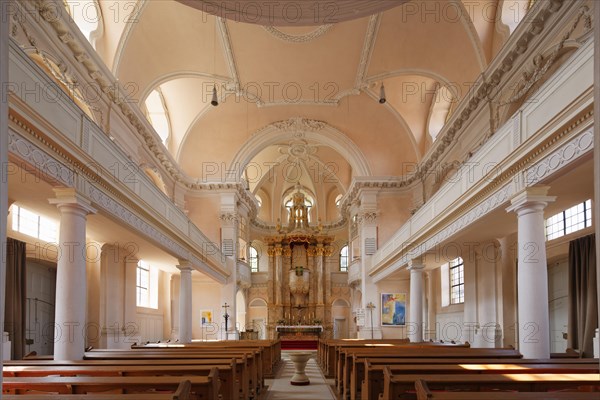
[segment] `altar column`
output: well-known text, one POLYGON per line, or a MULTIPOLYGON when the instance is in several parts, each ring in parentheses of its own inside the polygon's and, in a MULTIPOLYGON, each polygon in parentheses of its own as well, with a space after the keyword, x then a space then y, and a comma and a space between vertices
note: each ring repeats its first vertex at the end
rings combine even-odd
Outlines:
POLYGON ((54 347, 54 360, 79 360, 83 359, 85 347, 86 299, 87 288, 86 269, 86 225, 87 215, 96 212, 91 203, 72 188, 54 188, 56 198, 49 200, 51 204, 55 204, 60 212, 59 244, 62 254, 58 259, 57 267, 55 311, 56 340, 54 347))
POLYGON ((548 288, 548 277, 545 238, 544 216, 543 211, 547 204, 555 200, 555 196, 547 196, 548 186, 538 186, 525 189, 512 198, 511 205, 507 210, 516 212, 518 217, 518 269, 517 276, 518 298, 518 316, 519 350, 525 358, 550 358, 550 351, 548 288))
POLYGON ((325 249, 322 243, 318 243, 315 250, 316 254, 315 267, 316 274, 317 290, 316 302, 319 306, 324 304, 323 294, 323 290, 325 282, 323 272, 325 249))
POLYGON ((274 250, 275 257, 275 264, 274 262, 276 280, 275 281, 275 305, 282 305, 283 283, 283 264, 282 260, 283 250, 281 244, 277 244, 274 250))

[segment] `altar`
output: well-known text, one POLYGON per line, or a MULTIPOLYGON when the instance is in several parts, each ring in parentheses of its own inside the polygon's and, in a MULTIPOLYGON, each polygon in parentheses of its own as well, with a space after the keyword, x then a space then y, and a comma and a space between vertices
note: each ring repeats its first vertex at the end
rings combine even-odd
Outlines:
POLYGON ((280 339, 282 336, 305 337, 316 337, 318 338, 323 330, 323 327, 320 325, 276 325, 276 330, 279 334, 280 339))
POLYGON ((322 325, 279 325, 275 327, 281 342, 281 346, 282 350, 316 350, 317 348, 319 338, 323 330, 322 325))

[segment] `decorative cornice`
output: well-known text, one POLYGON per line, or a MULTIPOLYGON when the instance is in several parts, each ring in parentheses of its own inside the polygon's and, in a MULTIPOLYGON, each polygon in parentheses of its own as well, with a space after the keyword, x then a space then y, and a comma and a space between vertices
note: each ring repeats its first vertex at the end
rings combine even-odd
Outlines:
POLYGON ((316 29, 306 34, 296 35, 287 34, 272 26, 263 26, 263 29, 278 39, 290 43, 306 43, 312 41, 328 32, 333 26, 332 24, 320 25, 317 29, 316 29))
POLYGON ((366 81, 367 72, 370 62, 377 34, 382 18, 382 14, 381 13, 370 16, 362 51, 361 54, 361 58, 358 66, 354 89, 361 90, 366 84, 365 79, 366 81))
POLYGON ((221 213, 219 217, 220 220, 226 223, 237 223, 238 219, 238 214, 234 212, 223 212, 225 213, 221 213))

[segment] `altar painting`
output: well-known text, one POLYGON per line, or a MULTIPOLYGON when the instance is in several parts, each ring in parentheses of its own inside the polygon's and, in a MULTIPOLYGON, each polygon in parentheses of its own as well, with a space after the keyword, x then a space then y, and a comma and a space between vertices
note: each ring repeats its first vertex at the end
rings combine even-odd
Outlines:
POLYGON ((382 326, 405 326, 406 306, 406 293, 381 293, 381 318, 382 326))
POLYGON ((204 309, 206 310, 201 310, 201 325, 204 326, 212 323, 213 321, 213 311, 208 309, 204 309))

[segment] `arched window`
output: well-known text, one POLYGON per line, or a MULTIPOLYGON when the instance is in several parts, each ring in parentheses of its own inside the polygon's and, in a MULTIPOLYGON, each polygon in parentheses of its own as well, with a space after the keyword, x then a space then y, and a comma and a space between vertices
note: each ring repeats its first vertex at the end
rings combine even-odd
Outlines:
POLYGON ((442 129, 446 123, 450 115, 451 108, 455 100, 453 95, 447 87, 443 86, 438 86, 436 90, 434 100, 431 107, 430 112, 428 126, 428 130, 432 141, 435 141, 438 134, 442 129))
POLYGON ((340 251, 340 271, 343 272, 347 272, 348 270, 348 245, 344 245, 340 251))
POLYGON ((259 257, 258 252, 255 247, 251 246, 249 247, 249 251, 248 258, 249 256, 248 263, 250 267, 251 271, 252 272, 259 272, 259 257))
POLYGON ((162 94, 159 90, 153 90, 146 99, 145 103, 147 111, 147 117, 164 144, 165 145, 170 134, 170 125, 167 111, 162 94))
POLYGON ((102 21, 102 16, 96 0, 64 0, 65 6, 73 20, 90 43, 95 49, 95 40, 101 36, 103 28, 102 21))

